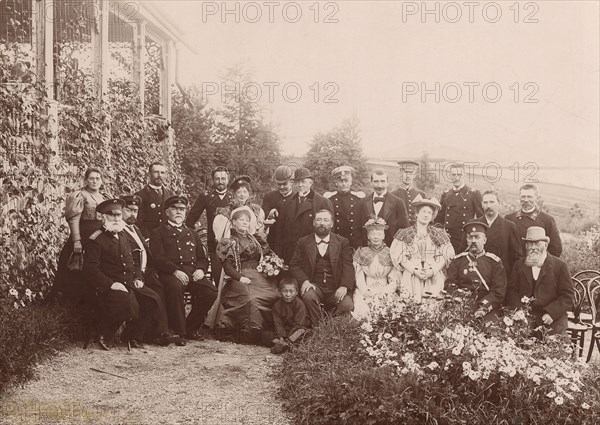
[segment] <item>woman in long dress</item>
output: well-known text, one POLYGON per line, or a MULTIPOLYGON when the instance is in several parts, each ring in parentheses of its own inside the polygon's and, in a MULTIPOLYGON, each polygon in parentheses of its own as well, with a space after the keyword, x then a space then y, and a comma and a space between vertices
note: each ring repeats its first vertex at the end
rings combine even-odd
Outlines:
POLYGON ((356 285, 353 297, 355 307, 352 316, 360 320, 370 320, 377 309, 387 304, 400 301, 396 293, 399 281, 399 275, 393 264, 390 254, 390 249, 384 243, 386 223, 382 218, 372 218, 363 226, 367 229, 368 246, 359 248, 355 251, 353 259, 356 275, 356 285))
POLYGON ((255 342, 260 338, 262 331, 272 327, 271 307, 278 298, 278 293, 275 283, 268 280, 256 269, 263 255, 270 252, 270 248, 262 236, 255 237, 250 230, 251 217, 255 214, 248 206, 242 206, 232 211, 230 237, 221 239, 217 246, 217 255, 223 264, 223 269, 216 306, 222 305, 222 310, 216 313, 218 325, 236 331, 235 333, 241 340, 255 342))
POLYGON ((69 226, 70 234, 61 251, 54 283, 51 292, 51 297, 61 294, 67 299, 78 301, 85 298, 85 286, 82 282, 82 273, 74 267, 82 259, 83 251, 83 246, 91 234, 102 227, 102 222, 98 219, 95 207, 109 197, 99 192, 102 185, 102 174, 99 168, 90 167, 84 173, 84 187, 69 194, 66 199, 65 206, 65 219, 69 226))
POLYGON ((399 230, 395 236, 390 249, 392 261, 397 269, 403 271, 400 283, 400 294, 402 298, 411 298, 420 303, 426 298, 440 299, 440 292, 444 289, 445 271, 455 254, 449 238, 445 230, 437 228, 432 225, 433 220, 441 207, 436 198, 424 199, 417 195, 413 202, 416 212, 416 223, 408 228, 399 230))
POLYGON ((232 204, 226 207, 217 209, 215 218, 213 222, 213 229, 215 236, 217 242, 224 238, 229 238, 231 234, 231 229, 232 225, 230 217, 233 210, 246 205, 252 212, 248 232, 252 235, 264 235, 264 224, 265 216, 264 212, 260 206, 250 201, 252 194, 251 178, 247 176, 243 175, 238 177, 231 183, 229 188, 233 193, 232 204))

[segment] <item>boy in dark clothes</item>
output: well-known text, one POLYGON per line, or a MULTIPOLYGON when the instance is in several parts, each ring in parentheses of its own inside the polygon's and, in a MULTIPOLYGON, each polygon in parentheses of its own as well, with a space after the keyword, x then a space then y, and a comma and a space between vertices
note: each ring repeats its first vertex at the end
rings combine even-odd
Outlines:
POLYGON ((273 341, 275 345, 270 350, 275 354, 280 354, 287 350, 290 344, 295 342, 304 334, 307 317, 306 310, 303 302, 297 297, 298 291, 298 282, 292 277, 283 277, 279 284, 279 290, 281 298, 272 306, 272 312, 277 338, 273 341))

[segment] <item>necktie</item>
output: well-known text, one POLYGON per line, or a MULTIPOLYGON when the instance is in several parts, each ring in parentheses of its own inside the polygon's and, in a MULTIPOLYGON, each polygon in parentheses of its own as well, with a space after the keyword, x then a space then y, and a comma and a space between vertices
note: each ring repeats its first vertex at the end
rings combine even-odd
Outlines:
POLYGON ((374 197, 373 202, 375 204, 379 203, 383 203, 384 202, 384 198, 382 197, 374 197))
POLYGON ((318 243, 318 245, 322 245, 321 244, 327 245, 328 243, 328 242, 324 240, 320 240, 318 243))
POLYGON ((299 202, 300 204, 303 203, 306 198, 306 196, 302 197, 303 196, 299 196, 299 202))

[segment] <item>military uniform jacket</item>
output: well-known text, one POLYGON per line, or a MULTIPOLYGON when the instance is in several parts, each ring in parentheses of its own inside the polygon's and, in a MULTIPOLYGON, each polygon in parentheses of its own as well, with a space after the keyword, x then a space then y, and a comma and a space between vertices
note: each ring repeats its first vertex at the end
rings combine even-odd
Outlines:
MULTIPOLYGON (((514 263, 523 256, 522 246, 516 225, 512 222, 498 215, 486 232, 487 241, 484 247, 485 251, 492 253, 501 258, 506 275, 510 277, 514 263)), ((487 224, 485 216, 475 219, 480 222, 487 224)))
POLYGON ((216 241, 213 229, 213 224, 217 209, 220 208, 226 207, 231 203, 232 195, 228 192, 226 192, 222 199, 214 189, 200 194, 190 210, 185 222, 188 227, 193 229, 196 223, 199 219, 204 211, 206 211, 207 225, 207 240, 208 250, 210 253, 214 253, 216 248, 216 241))
POLYGON ((332 232, 348 239, 352 248, 357 248, 361 246, 362 238, 362 225, 359 215, 359 201, 365 197, 364 192, 356 192, 352 191, 347 193, 335 192, 328 192, 323 195, 332 202, 334 210, 334 224, 332 232))
MULTIPOLYGON (((384 218, 389 228, 385 232, 385 242, 388 247, 390 246, 396 233, 399 229, 403 229, 409 227, 408 214, 403 200, 395 196, 388 191, 384 196, 384 202, 380 210, 378 217, 384 218)), ((371 193, 360 201, 359 209, 360 213, 360 225, 362 229, 362 237, 363 247, 368 245, 366 229, 362 228, 375 212, 373 203, 374 193, 371 193)))
POLYGON ((280 244, 280 234, 282 231, 282 221, 281 219, 282 211, 290 200, 293 198, 294 192, 290 193, 286 198, 277 190, 268 192, 264 196, 262 209, 267 217, 272 209, 276 209, 278 213, 278 217, 275 222, 269 226, 269 232, 267 238, 267 242, 279 256, 281 253, 277 251, 276 247, 280 244))
POLYGON ((424 198, 426 196, 425 192, 414 188, 406 189, 402 187, 392 192, 393 195, 403 200, 407 209, 410 224, 413 225, 416 221, 416 211, 413 205, 413 200, 419 195, 424 198))
POLYGON ((139 208, 137 223, 145 238, 149 237, 152 230, 162 223, 166 221, 166 216, 163 205, 165 200, 174 195, 172 191, 165 187, 162 188, 162 194, 160 194, 154 189, 147 185, 135 194, 140 197, 142 201, 139 208))
POLYGON ((132 288, 134 279, 142 279, 142 273, 140 268, 135 266, 130 246, 124 231, 119 232, 117 237, 113 234, 103 229, 94 232, 86 243, 83 268, 83 272, 89 277, 91 282, 99 292, 105 292, 109 290, 113 283, 119 282, 132 288))
POLYGON ((138 237, 141 241, 143 246, 140 247, 134 237, 126 230, 122 231, 128 241, 131 248, 135 266, 141 268, 141 261, 142 257, 141 253, 141 249, 145 250, 147 259, 145 271, 149 271, 152 267, 153 263, 149 245, 147 241, 145 240, 141 231, 136 225, 133 225, 133 228, 138 237))
POLYGON ((499 307, 504 301, 507 285, 507 278, 500 258, 494 254, 487 252, 475 259, 472 255, 467 252, 462 252, 456 256, 449 265, 445 282, 445 286, 451 285, 455 285, 459 288, 475 291, 477 295, 475 300, 482 306, 491 309, 499 307), (483 284, 482 277, 485 282, 488 288, 483 284))
POLYGON ((465 184, 459 190, 449 189, 443 192, 440 199, 441 209, 434 222, 442 224, 452 238, 461 239, 464 237, 463 232, 463 225, 470 220, 483 215, 482 200, 481 194, 478 190, 471 188, 465 184))
MULTIPOLYGON (((532 213, 527 214, 520 210, 506 215, 505 218, 516 224, 516 225, 520 238, 525 238, 528 227, 537 226, 544 228, 547 236, 551 239, 548 246, 548 252, 552 255, 559 257, 562 253, 562 245, 558 228, 553 217, 546 213, 536 208, 532 213)), ((520 239, 523 251, 525 255, 525 243, 520 239)))
POLYGON ((156 270, 160 273, 171 274, 177 270, 181 270, 190 275, 197 269, 201 269, 206 273, 208 266, 208 261, 199 235, 194 231, 184 225, 178 228, 168 223, 160 226, 153 231, 150 238, 150 249, 152 253, 156 270))

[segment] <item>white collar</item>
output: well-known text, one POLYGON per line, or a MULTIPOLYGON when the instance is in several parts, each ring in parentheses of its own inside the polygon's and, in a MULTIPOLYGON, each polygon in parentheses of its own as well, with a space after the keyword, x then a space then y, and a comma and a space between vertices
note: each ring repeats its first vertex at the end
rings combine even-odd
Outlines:
POLYGON ((452 188, 454 191, 458 191, 462 189, 465 185, 465 183, 463 183, 457 188, 456 189, 453 185, 452 188))
POLYGON ((382 198, 386 196, 388 192, 386 189, 381 195, 378 195, 374 190, 373 194, 373 198, 378 197, 382 197, 382 198))
POLYGON ((330 239, 331 233, 324 238, 321 238, 315 234, 315 240, 317 244, 322 241, 326 241, 324 242, 329 243, 330 239))
POLYGON ((526 214, 530 214, 536 210, 536 207, 533 208, 533 209, 526 211, 523 209, 521 209, 522 213, 526 214))
POLYGON ((176 223, 169 221, 171 220, 168 220, 168 224, 172 226, 173 227, 177 228, 181 228, 183 225, 183 223, 178 225, 179 224, 174 224, 176 223))
POLYGON ((227 189, 223 190, 224 191, 219 191, 216 189, 214 189, 217 194, 222 197, 222 196, 226 195, 227 191, 227 189))
POLYGON ((162 190, 163 188, 163 186, 156 186, 152 184, 149 183, 148 186, 153 189, 156 190, 162 190))

